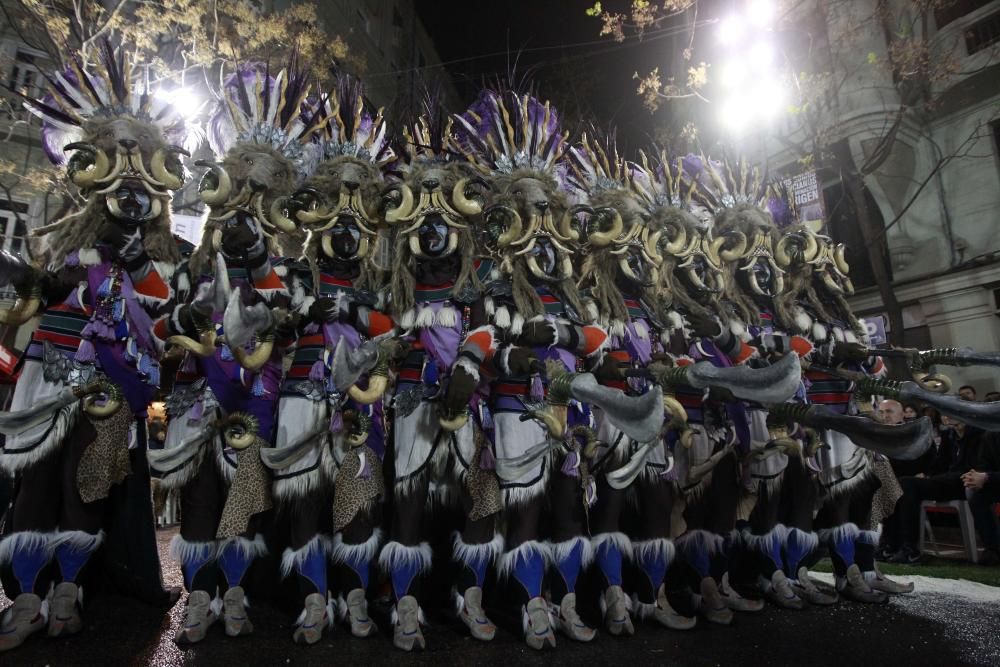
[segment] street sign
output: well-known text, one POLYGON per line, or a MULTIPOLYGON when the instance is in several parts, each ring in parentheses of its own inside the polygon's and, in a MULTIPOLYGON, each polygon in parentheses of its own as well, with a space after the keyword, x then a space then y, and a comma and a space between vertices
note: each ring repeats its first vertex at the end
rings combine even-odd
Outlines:
POLYGON ((870 346, 875 346, 882 345, 887 343, 886 328, 887 330, 887 322, 885 316, 881 315, 875 315, 861 318, 865 325, 869 341, 870 346))
POLYGON ((798 222, 807 226, 816 232, 821 231, 825 223, 825 212, 822 192, 817 175, 815 170, 810 170, 784 180, 784 185, 792 193, 798 216, 798 222))

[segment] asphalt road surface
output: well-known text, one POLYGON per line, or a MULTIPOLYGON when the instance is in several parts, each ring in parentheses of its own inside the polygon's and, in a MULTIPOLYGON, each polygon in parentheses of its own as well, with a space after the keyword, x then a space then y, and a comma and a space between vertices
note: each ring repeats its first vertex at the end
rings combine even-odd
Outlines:
MULTIPOLYGON (((0 657, 0 665, 34 666, 95 665, 195 665, 228 666, 365 664, 506 665, 567 663, 590 666, 603 664, 664 665, 834 665, 838 667, 1000 664, 1000 604, 940 593, 918 593, 893 599, 888 606, 875 607, 845 602, 831 608, 814 608, 799 612, 783 611, 769 607, 758 615, 739 615, 732 627, 712 626, 702 620, 692 632, 678 632, 638 623, 636 636, 622 640, 603 633, 591 644, 576 644, 560 636, 557 650, 539 654, 525 647, 520 638, 520 622, 515 613, 490 612, 501 629, 492 643, 481 643, 467 637, 461 624, 443 609, 430 617, 430 625, 425 631, 428 650, 411 656, 393 649, 385 619, 381 636, 362 640, 352 638, 342 625, 315 646, 298 646, 291 642, 293 614, 260 603, 249 610, 256 632, 248 638, 226 638, 219 623, 202 644, 182 649, 171 641, 183 615, 183 599, 168 611, 107 594, 87 605, 84 632, 74 638, 51 640, 38 633, 19 649, 0 657)), ((180 572, 165 553, 173 530, 159 533, 167 586, 180 586, 180 572)))

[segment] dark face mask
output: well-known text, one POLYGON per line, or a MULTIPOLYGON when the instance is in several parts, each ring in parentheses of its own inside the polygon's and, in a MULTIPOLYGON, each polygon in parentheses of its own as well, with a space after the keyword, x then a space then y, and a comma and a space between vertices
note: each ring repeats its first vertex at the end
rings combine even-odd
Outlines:
POLYGON ((352 218, 348 216, 348 220, 338 222, 330 232, 333 250, 339 259, 348 259, 352 258, 357 254, 360 243, 361 233, 357 225, 352 218))
POLYGON ((429 215, 424 221, 418 229, 420 248, 427 255, 432 257, 441 255, 447 247, 448 239, 448 226, 440 216, 434 215, 429 215))
POLYGON ((152 209, 152 200, 148 192, 140 185, 126 182, 114 192, 112 196, 116 201, 122 214, 122 221, 133 224, 140 224, 150 213, 152 209))

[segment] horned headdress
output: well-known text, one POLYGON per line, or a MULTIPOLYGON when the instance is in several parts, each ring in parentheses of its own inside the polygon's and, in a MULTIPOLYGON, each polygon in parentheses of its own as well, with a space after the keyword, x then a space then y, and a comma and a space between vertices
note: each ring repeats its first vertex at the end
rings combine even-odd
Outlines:
POLYGON ((66 164, 68 176, 87 200, 86 207, 34 232, 34 236, 47 236, 41 248, 42 257, 57 269, 68 254, 94 245, 101 217, 107 214, 122 218, 116 193, 125 185, 144 192, 149 205, 137 221, 144 226, 145 248, 154 260, 175 261, 179 258, 170 234, 170 197, 183 183, 186 174, 180 158, 199 143, 201 134, 170 101, 170 90, 150 84, 145 69, 121 48, 115 49, 108 40, 102 42, 96 62, 86 64, 78 57, 70 58, 66 71, 45 74, 47 93, 41 100, 22 96, 26 108, 42 120, 42 143, 47 156, 56 164, 66 164), (73 151, 67 163, 64 152, 73 151))

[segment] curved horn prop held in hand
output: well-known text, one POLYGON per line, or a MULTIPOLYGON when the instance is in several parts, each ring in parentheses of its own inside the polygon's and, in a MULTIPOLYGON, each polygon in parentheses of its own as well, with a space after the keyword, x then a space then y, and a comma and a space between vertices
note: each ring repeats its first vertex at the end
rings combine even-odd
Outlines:
POLYGON ((801 380, 801 366, 798 356, 790 352, 777 362, 763 368, 754 369, 744 365, 720 369, 709 362, 699 362, 693 365, 684 367, 688 384, 699 389, 715 387, 727 389, 738 398, 765 403, 781 403, 792 397, 799 388, 801 380))
POLYGON ((0 310, 0 325, 15 326, 19 326, 30 320, 37 312, 40 306, 41 301, 40 296, 31 296, 24 298, 19 296, 16 300, 12 308, 4 310, 0 310))
POLYGON ((237 450, 245 449, 254 443, 258 436, 259 424, 257 418, 245 412, 234 412, 221 421, 221 429, 227 445, 237 450))
MULTIPOLYGON (((901 382, 893 393, 898 395, 898 400, 905 402, 924 402, 933 407, 941 413, 953 417, 974 427, 989 431, 1000 431, 1000 402, 987 403, 963 400, 959 396, 951 394, 942 394, 930 391, 913 382, 901 382)), ((880 387, 873 387, 878 393, 883 393, 880 387)))
POLYGON ((101 419, 107 418, 116 413, 121 409, 124 400, 123 395, 119 387, 111 382, 102 380, 77 390, 83 399, 82 404, 84 411, 91 416, 101 419), (99 394, 103 394, 105 398, 103 405, 97 402, 99 394))
POLYGON ((600 385, 594 375, 590 373, 576 374, 570 384, 570 391, 573 398, 600 408, 605 414, 613 425, 635 441, 645 443, 659 438, 664 420, 664 402, 662 389, 658 386, 640 396, 628 396, 623 391, 600 385))
MULTIPOLYGON (((783 404, 770 407, 770 418, 784 418, 815 429, 828 429, 844 434, 856 445, 885 455, 894 459, 913 460, 924 454, 931 445, 932 423, 927 416, 910 422, 898 425, 883 424, 866 417, 842 415, 822 405, 783 404)), ((913 383, 903 383, 918 388, 913 383)), ((937 394, 931 394, 938 398, 943 398, 937 394)), ((996 424, 1000 429, 1000 419, 996 424)))

